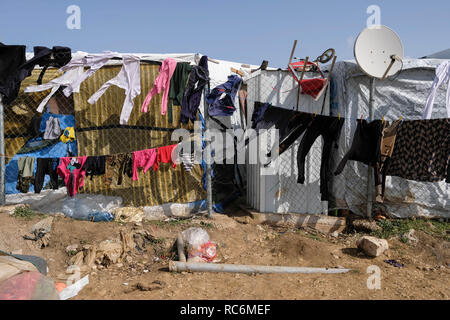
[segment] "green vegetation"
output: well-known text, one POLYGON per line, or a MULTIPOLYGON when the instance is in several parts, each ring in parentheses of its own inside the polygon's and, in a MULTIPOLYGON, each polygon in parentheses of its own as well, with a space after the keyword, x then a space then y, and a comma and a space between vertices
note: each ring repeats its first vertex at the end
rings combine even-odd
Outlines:
POLYGON ((43 215, 41 214, 36 212, 27 207, 16 207, 12 216, 16 218, 22 218, 20 219, 30 220, 36 215, 43 215))
POLYGON ((443 238, 448 241, 450 240, 450 223, 446 222, 442 222, 434 220, 412 219, 396 219, 392 220, 381 220, 376 223, 381 227, 381 230, 376 231, 372 232, 374 236, 387 239, 396 236, 401 236, 406 233, 411 229, 413 229, 416 231, 421 231, 429 235, 443 238))

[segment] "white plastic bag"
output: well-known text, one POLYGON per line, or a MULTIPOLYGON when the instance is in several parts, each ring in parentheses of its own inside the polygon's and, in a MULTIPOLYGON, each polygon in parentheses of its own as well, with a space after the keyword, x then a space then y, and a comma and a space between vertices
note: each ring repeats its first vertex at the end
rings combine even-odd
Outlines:
POLYGON ((185 244, 187 244, 188 257, 187 262, 209 262, 213 261, 216 255, 216 246, 214 242, 210 241, 210 238, 208 234, 204 229, 192 227, 182 232, 182 237, 185 244))

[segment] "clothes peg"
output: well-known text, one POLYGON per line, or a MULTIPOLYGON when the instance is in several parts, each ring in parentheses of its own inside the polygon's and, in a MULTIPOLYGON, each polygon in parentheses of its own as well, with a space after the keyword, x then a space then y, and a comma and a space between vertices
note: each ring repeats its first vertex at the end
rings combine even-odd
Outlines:
POLYGON ((340 121, 340 111, 338 114, 338 118, 340 121))
POLYGON ((382 116, 382 123, 384 123, 384 116, 382 116))
POLYGON ((317 115, 317 111, 315 111, 314 117, 318 116, 317 115))
POLYGON ((399 120, 401 121, 402 120, 402 116, 400 116, 399 120))
POLYGON ((363 118, 363 114, 361 114, 360 122, 362 123, 363 118))

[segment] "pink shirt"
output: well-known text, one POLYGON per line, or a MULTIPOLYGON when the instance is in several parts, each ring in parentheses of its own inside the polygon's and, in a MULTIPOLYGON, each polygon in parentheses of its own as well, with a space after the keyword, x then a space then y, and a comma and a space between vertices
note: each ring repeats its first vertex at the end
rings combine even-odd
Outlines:
POLYGON ((149 168, 153 166, 155 163, 157 156, 157 150, 155 149, 146 149, 148 150, 144 150, 133 152, 133 181, 136 181, 138 178, 138 168, 144 168, 144 173, 149 170, 149 168))
POLYGON ((177 63, 174 59, 170 58, 166 58, 162 63, 159 74, 155 80, 152 88, 147 95, 142 105, 141 112, 147 112, 149 103, 154 96, 160 93, 164 88, 164 91, 161 102, 161 114, 165 115, 167 110, 168 98, 170 83, 171 78, 175 70, 177 63))
POLYGON ((57 173, 64 181, 67 189, 67 193, 72 197, 76 195, 77 191, 83 186, 84 182, 85 173, 85 169, 83 169, 84 164, 87 158, 85 155, 81 157, 64 157, 60 158, 60 163, 57 168, 57 173), (72 158, 74 160, 72 163, 72 158))

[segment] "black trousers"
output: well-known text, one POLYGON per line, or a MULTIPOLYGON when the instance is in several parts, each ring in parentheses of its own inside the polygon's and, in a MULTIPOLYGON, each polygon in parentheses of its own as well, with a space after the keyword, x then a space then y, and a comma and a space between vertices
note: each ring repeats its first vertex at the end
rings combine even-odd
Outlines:
POLYGON ((313 119, 313 120, 307 129, 300 143, 297 155, 298 177, 297 182, 303 184, 305 179, 305 160, 308 153, 315 141, 321 135, 324 143, 322 152, 320 174, 320 183, 321 201, 328 201, 329 199, 328 183, 331 175, 330 162, 332 148, 339 138, 341 129, 345 119, 338 119, 337 117, 333 117, 317 115, 313 119))
POLYGON ((45 175, 50 175, 50 184, 53 190, 58 189, 58 175, 56 169, 58 165, 59 159, 57 158, 37 158, 37 164, 35 176, 35 180, 34 185, 35 193, 40 193, 43 187, 45 175))

